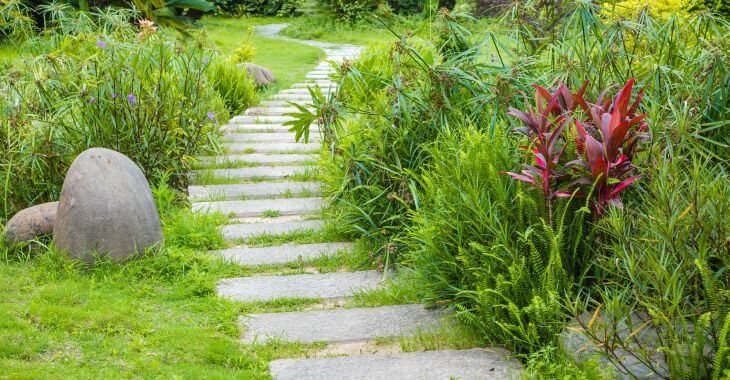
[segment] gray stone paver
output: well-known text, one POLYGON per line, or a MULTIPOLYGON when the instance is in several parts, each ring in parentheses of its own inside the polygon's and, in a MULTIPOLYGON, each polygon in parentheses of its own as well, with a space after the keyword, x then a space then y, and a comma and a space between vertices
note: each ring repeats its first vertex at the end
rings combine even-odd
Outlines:
POLYGON ((383 355, 371 355, 305 359, 286 359, 271 361, 270 368, 272 378, 279 380, 335 380, 339 379, 358 380, 380 380, 387 379, 410 380, 447 380, 451 379, 472 380, 489 380, 520 379, 521 364, 503 349, 469 349, 467 350, 445 350, 383 355))
POLYGON ((318 158, 318 156, 314 154, 273 154, 252 153, 248 154, 234 154, 222 156, 216 156, 200 157, 198 162, 204 165, 209 165, 232 164, 239 163, 262 164, 279 164, 308 163, 315 162, 318 158))
POLYGON ((377 307, 278 313, 255 314, 241 317, 239 321, 247 330, 243 338, 245 342, 265 342, 271 339, 280 338, 285 341, 312 342, 346 342, 370 340, 380 337, 388 337, 409 336, 420 330, 432 330, 439 326, 444 315, 443 311, 426 309, 423 305, 413 304, 377 307))
POLYGON ((220 212, 224 214, 231 214, 237 217, 245 217, 260 216, 264 213, 270 211, 279 213, 279 215, 297 215, 314 214, 320 212, 325 204, 322 198, 315 197, 309 198, 290 198, 268 199, 236 200, 227 201, 197 202, 192 203, 192 208, 194 211, 213 212, 220 212))
POLYGON ((319 195, 320 191, 320 184, 316 182, 260 182, 258 183, 230 184, 226 185, 213 185, 191 186, 188 187, 189 198, 194 201, 199 200, 227 199, 244 197, 249 198, 275 198, 280 197, 285 194, 290 194, 294 196, 307 192, 312 195, 319 195))
MULTIPOLYGON (((288 131, 286 132, 274 132, 252 133, 229 133, 224 136, 224 141, 231 142, 296 142, 294 133, 288 131)), ((312 134, 311 139, 319 139, 319 134, 312 134)))
POLYGON ((236 116, 231 119, 231 123, 246 124, 250 123, 253 124, 273 124, 282 123, 294 120, 294 118, 290 116, 236 116))
POLYGON ((242 223, 225 225, 220 229, 225 239, 229 240, 250 238, 256 236, 264 234, 282 234, 300 231, 313 231, 322 228, 325 224, 320 220, 303 220, 299 221, 289 221, 266 223, 242 223))
POLYGON ((318 142, 306 143, 299 143, 289 142, 285 143, 279 142, 257 143, 225 142, 221 145, 233 152, 245 152, 251 150, 252 152, 265 153, 285 153, 290 152, 294 153, 313 152, 317 152, 322 148, 322 144, 318 142))
POLYGON ((273 264, 281 264, 295 262, 300 259, 307 260, 318 258, 324 256, 330 256, 344 250, 351 250, 355 247, 353 243, 316 243, 314 244, 303 244, 299 245, 291 244, 287 244, 278 246, 262 247, 242 247, 211 251, 211 253, 242 265, 252 266, 256 265, 273 264))
POLYGON ((241 301, 268 301, 280 298, 290 297, 297 298, 318 298, 329 299, 353 296, 354 292, 375 289, 381 281, 381 274, 375 271, 359 271, 357 272, 338 272, 322 274, 309 274, 278 276, 259 276, 223 279, 218 283, 217 292, 220 297, 241 301))
POLYGON ((216 178, 235 178, 240 179, 263 178, 271 178, 275 179, 286 178, 294 175, 306 173, 310 169, 306 166, 255 166, 250 167, 227 169, 214 169, 199 171, 195 171, 196 176, 203 173, 210 173, 216 178))

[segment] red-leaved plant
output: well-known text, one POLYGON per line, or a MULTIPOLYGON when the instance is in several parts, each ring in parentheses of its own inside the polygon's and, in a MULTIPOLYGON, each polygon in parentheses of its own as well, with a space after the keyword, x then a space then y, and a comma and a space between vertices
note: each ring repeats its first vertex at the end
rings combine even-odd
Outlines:
POLYGON ((630 175, 637 169, 632 163, 639 141, 648 137, 645 132, 648 128, 644 120, 646 115, 636 113, 643 94, 642 90, 632 103, 631 96, 634 81, 632 77, 613 99, 603 100, 610 89, 605 90, 594 105, 583 98, 588 81, 574 94, 561 83, 553 93, 535 84, 535 105, 533 109, 526 101, 525 111, 510 109, 508 114, 518 118, 525 124, 514 131, 528 137, 530 145, 523 148, 534 153, 535 165, 524 164, 522 174, 505 172, 512 177, 540 188, 547 202, 548 218, 552 222, 552 202, 555 197, 583 196, 592 193, 591 205, 597 217, 601 216, 609 204, 622 207, 619 193, 637 179, 639 175, 630 175), (566 130, 571 123, 576 129, 575 146, 577 159, 565 163, 561 160, 567 146, 566 130), (584 115, 575 114, 579 107, 584 115))

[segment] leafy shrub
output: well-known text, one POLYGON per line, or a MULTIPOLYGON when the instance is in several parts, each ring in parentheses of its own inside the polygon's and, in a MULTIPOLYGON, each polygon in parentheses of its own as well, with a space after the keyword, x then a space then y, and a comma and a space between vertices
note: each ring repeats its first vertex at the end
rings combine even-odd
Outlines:
POLYGON ((168 171, 175 186, 183 187, 193 157, 209 149, 215 138, 217 118, 226 119, 227 114, 219 96, 209 84, 206 75, 208 54, 196 46, 185 46, 158 33, 147 37, 137 35, 137 30, 126 22, 126 12, 99 14, 98 22, 82 13, 75 25, 86 25, 86 30, 76 34, 53 33, 46 38, 31 41, 28 49, 40 52, 37 57, 23 59, 8 72, 2 73, 0 104, 0 174, 4 180, 0 188, 4 200, 3 217, 28 205, 56 199, 67 167, 78 154, 89 147, 106 147, 124 153, 139 165, 149 178, 168 171))
POLYGON ((665 156, 658 157, 655 168, 650 169, 651 182, 645 185, 645 191, 632 208, 611 210, 600 224, 601 230, 607 237, 605 250, 598 257, 598 265, 611 280, 596 289, 596 293, 584 297, 587 304, 576 302, 579 309, 602 307, 603 315, 610 315, 586 330, 598 344, 603 344, 609 360, 615 360, 614 352, 633 344, 629 339, 617 339, 616 334, 595 334, 620 321, 630 321, 632 315, 641 316, 640 323, 630 326, 631 332, 651 330, 658 335, 657 344, 632 349, 633 355, 659 373, 672 378, 723 378, 728 344, 727 319, 730 314, 730 286, 728 244, 730 229, 727 216, 730 211, 730 178, 725 165, 714 165, 691 152, 689 156, 673 155, 669 150, 665 156), (663 363, 656 361, 655 357, 662 357, 663 363))
POLYGON ((215 0, 220 13, 228 15, 241 15, 264 16, 288 16, 298 14, 304 2, 303 0, 215 0))
POLYGON ((211 65, 209 72, 210 80, 216 90, 222 98, 228 111, 232 114, 240 114, 252 105, 256 103, 256 87, 252 78, 248 75, 246 70, 238 67, 236 63, 221 60, 211 65))
POLYGON ((334 12, 339 19, 349 22, 356 22, 361 20, 368 16, 370 12, 376 8, 377 2, 373 0, 323 0, 323 1, 331 12, 334 12))
POLYGON ((427 301, 439 303, 448 302, 456 306, 460 318, 489 340, 499 342, 520 353, 530 352, 552 343, 563 324, 563 313, 560 303, 561 296, 572 293, 579 285, 582 272, 590 260, 590 250, 586 245, 585 212, 577 211, 579 204, 563 200, 558 207, 556 224, 552 226, 546 222, 546 202, 538 195, 499 173, 516 162, 518 158, 516 142, 503 133, 495 131, 493 135, 465 130, 461 136, 445 135, 430 151, 433 157, 432 163, 423 168, 418 195, 421 201, 405 239, 409 248, 406 263, 416 272, 428 292, 427 301))

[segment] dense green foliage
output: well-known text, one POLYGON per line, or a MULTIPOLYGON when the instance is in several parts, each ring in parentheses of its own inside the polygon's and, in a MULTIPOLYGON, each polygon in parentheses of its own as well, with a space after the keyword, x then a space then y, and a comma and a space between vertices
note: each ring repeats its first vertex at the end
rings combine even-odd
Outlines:
MULTIPOLYGON (((730 229, 720 218, 727 213, 730 178, 727 173, 729 124, 728 21, 703 13, 681 18, 656 19, 646 12, 635 22, 603 20, 600 8, 585 2, 519 4, 504 20, 514 27, 502 32, 487 32, 476 39, 469 31, 469 18, 441 11, 429 38, 400 35, 396 43, 372 47, 360 60, 341 65, 340 93, 315 101, 315 112, 301 117, 319 120, 332 157, 327 174, 337 225, 351 226, 350 233, 372 241, 381 249, 373 251, 373 260, 386 267, 400 262, 420 280, 428 302, 454 304, 460 318, 489 339, 525 354, 531 366, 545 368, 540 359, 566 364, 557 353, 557 335, 569 319, 598 309, 607 314, 589 327, 595 328, 642 315, 643 328, 660 331, 660 344, 647 346, 635 354, 644 360, 659 355, 665 360, 656 373, 690 378, 721 377, 727 362, 728 274, 727 239, 730 229), (500 172, 516 172, 520 162, 530 164, 516 182, 500 172), (532 101, 519 95, 533 92, 532 84, 543 86, 532 101), (562 180, 565 188, 535 185, 562 180), (669 183, 682 184, 679 193, 669 183), (532 14, 519 11, 531 5, 532 14)), ((625 344, 594 334, 609 359, 625 344)))
MULTIPOLYGON (((127 23, 129 13, 121 11, 109 11, 89 17, 85 14, 59 12, 48 16, 47 25, 58 32, 34 37, 26 41, 23 48, 28 54, 1 72, 0 164, 2 204, 0 220, 29 205, 57 199, 61 184, 67 168, 78 153, 90 147, 102 146, 122 152, 134 160, 151 179, 168 172, 174 186, 183 186, 194 156, 210 148, 215 139, 217 120, 227 120, 228 113, 220 96, 209 83, 211 75, 217 83, 218 73, 210 70, 211 53, 193 45, 185 45, 149 28, 137 28, 127 23)), ((248 98, 238 98, 231 108, 239 109, 254 96, 248 91, 248 98)), ((236 90, 238 95, 247 90, 243 81, 236 90)))

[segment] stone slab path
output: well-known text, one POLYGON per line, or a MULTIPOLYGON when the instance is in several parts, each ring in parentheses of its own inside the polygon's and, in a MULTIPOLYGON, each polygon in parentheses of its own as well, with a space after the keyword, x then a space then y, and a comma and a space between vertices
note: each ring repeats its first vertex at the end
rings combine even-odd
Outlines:
MULTIPOLYGON (((373 270, 320 273, 316 268, 292 274, 290 269, 298 265, 303 271, 308 262, 326 257, 327 262, 343 260, 357 248, 353 242, 312 242, 307 243, 260 246, 262 241, 286 241, 289 236, 314 236, 326 226, 319 214, 328 202, 321 197, 321 185, 315 181, 318 158, 323 149, 318 126, 311 125, 311 142, 294 142, 294 135, 284 123, 293 119, 288 113, 299 112, 291 103, 311 107, 310 86, 319 86, 325 95, 336 91, 338 86, 329 77, 336 71, 330 62, 321 62, 301 81, 231 119, 221 130, 224 134, 222 145, 226 154, 199 158, 199 169, 190 174, 195 183, 188 190, 193 209, 200 212, 221 212, 229 217, 229 223, 220 228, 231 247, 209 253, 254 270, 253 276, 222 279, 217 285, 218 297, 241 302, 274 302, 285 299, 313 299, 320 304, 313 309, 276 313, 263 313, 240 316, 241 344, 261 343, 276 340, 306 343, 323 342, 326 346, 311 358, 274 360, 270 364, 270 372, 274 379, 500 379, 519 377, 521 365, 502 350, 481 349, 428 351, 382 355, 371 349, 381 339, 396 339, 450 326, 446 311, 413 304, 366 307, 345 307, 348 299, 359 293, 378 289, 383 282, 384 274, 373 270), (272 268, 282 270, 285 275, 270 275, 272 268), (337 357, 318 357, 343 354, 351 356, 337 357)), ((337 63, 358 57, 361 49, 357 46, 307 41, 296 41, 322 48, 327 55, 327 61, 337 63)), ((267 37, 286 39, 277 34, 285 25, 257 26, 257 32, 267 37)))

